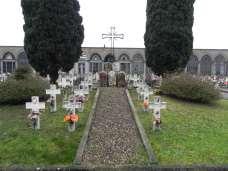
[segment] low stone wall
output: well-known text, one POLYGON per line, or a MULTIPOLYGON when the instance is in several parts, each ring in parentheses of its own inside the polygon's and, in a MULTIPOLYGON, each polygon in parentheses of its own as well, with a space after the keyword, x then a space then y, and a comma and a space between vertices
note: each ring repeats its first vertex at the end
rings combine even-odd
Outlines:
POLYGON ((0 168, 0 171, 228 171, 228 165, 226 166, 185 166, 162 166, 154 167, 156 166, 151 167, 147 167, 129 166, 124 166, 112 168, 105 167, 89 168, 91 169, 79 167, 62 167, 60 168, 56 167, 38 168, 0 168))

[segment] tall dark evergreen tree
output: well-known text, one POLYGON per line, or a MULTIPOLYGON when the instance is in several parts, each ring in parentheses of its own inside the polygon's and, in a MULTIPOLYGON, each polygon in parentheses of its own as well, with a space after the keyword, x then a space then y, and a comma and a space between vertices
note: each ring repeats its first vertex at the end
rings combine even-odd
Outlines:
POLYGON ((147 65, 157 74, 162 74, 175 71, 184 69, 192 53, 193 43, 193 36, 192 29, 194 17, 193 16, 194 9, 193 5, 195 0, 147 0, 147 15, 146 32, 144 37, 146 50, 145 49, 147 65))
POLYGON ((43 76, 50 75, 52 82, 55 82, 58 76, 58 70, 61 69, 66 72, 73 68, 75 62, 77 62, 82 52, 81 47, 84 37, 84 29, 82 25, 82 18, 79 14, 80 6, 78 0, 21 0, 25 22, 24 29, 25 33, 24 46, 26 52, 30 63, 34 68, 38 72, 43 76))

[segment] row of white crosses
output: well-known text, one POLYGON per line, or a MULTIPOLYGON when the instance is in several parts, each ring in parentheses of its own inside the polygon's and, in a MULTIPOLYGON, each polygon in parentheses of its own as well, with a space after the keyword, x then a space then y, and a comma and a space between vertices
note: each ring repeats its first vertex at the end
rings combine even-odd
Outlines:
MULTIPOLYGON (((29 109, 31 111, 28 117, 32 120, 32 123, 33 129, 37 130, 40 129, 40 110, 44 110, 45 108, 45 103, 43 102, 39 102, 39 98, 38 96, 34 96, 31 98, 31 102, 26 102, 26 109, 29 109)), ((56 112, 57 110, 57 108, 56 95, 61 94, 60 89, 56 89, 56 85, 50 85, 50 89, 46 90, 46 94, 48 94, 52 97, 50 97, 51 106, 50 104, 51 110, 51 112, 56 112)))
POLYGON ((150 87, 145 83, 138 84, 138 87, 136 89, 136 90, 138 94, 138 99, 141 100, 143 99, 144 101, 146 98, 149 99, 149 96, 153 94, 153 91, 150 91, 150 87))
POLYGON ((133 87, 137 88, 140 82, 144 82, 143 81, 140 77, 139 75, 135 74, 133 75, 129 75, 127 78, 130 83, 132 80, 133 84, 133 87))
POLYGON ((2 74, 0 74, 0 82, 5 82, 9 76, 11 74, 7 73, 9 74, 4 73, 2 74))
MULTIPOLYGON (((139 84, 136 90, 138 94, 138 99, 141 100, 143 99, 145 104, 145 102, 148 102, 150 103, 149 104, 148 108, 152 110, 153 110, 153 115, 155 119, 155 121, 153 123, 153 130, 160 130, 161 119, 161 115, 160 114, 162 109, 166 109, 167 103, 161 101, 161 97, 156 95, 153 102, 150 102, 150 95, 154 94, 152 93, 154 92, 149 90, 149 86, 144 83, 145 84, 139 84)), ((144 111, 148 110, 144 108, 144 111)))
MULTIPOLYGON (((32 111, 29 115, 29 117, 32 121, 33 128, 36 130, 40 129, 40 110, 44 110, 45 108, 45 103, 43 102, 39 102, 39 97, 37 96, 33 96, 32 98, 32 102, 27 102, 26 105, 26 109, 28 109, 32 111)), ((57 110, 57 106, 56 95, 57 95, 61 94, 61 90, 56 88, 56 85, 50 85, 50 89, 46 89, 46 94, 50 95, 50 100, 49 98, 50 104, 50 108, 51 112, 56 112, 57 110)), ((92 81, 93 75, 91 75, 87 80, 83 82, 79 85, 79 89, 74 91, 74 95, 73 97, 77 96, 82 96, 84 97, 89 94, 89 87, 93 85, 92 81)), ((77 102, 74 97, 73 99, 74 100, 70 99, 68 101, 64 101, 63 106, 66 110, 69 110, 75 114, 76 110, 83 111, 85 105, 80 102, 77 102)), ((59 86, 63 88, 67 87, 68 86, 72 86, 74 78, 71 76, 64 77, 61 75, 60 77, 59 86)), ((71 132, 75 130, 75 123, 72 127, 68 127, 71 132)))
POLYGON ((72 87, 73 85, 73 80, 65 77, 62 77, 60 81, 58 82, 58 86, 62 87, 60 88, 72 87))

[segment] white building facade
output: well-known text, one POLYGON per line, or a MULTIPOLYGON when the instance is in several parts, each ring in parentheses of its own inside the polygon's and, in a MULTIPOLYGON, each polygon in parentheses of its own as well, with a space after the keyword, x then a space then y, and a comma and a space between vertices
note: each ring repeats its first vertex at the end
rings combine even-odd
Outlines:
MULTIPOLYGON (((106 70, 107 69, 112 69, 112 63, 117 62, 120 66, 120 71, 130 74, 143 74, 150 70, 146 67, 145 52, 145 48, 115 48, 113 56, 113 51, 111 48, 95 47, 82 47, 83 54, 79 61, 75 64, 74 71, 80 75, 83 75, 90 72, 94 73, 106 70)), ((194 49, 189 61, 186 67, 186 72, 188 72, 197 75, 215 75, 228 76, 228 50, 224 49, 194 49)), ((2 46, 0 49, 0 73, 10 73, 14 72, 17 67, 25 65, 29 63, 26 55, 22 46, 2 46)))

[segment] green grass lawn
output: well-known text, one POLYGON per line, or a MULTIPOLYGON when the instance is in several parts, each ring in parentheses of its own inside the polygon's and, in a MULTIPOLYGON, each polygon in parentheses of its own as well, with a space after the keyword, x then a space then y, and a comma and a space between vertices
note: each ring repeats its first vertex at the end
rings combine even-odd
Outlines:
POLYGON ((162 126, 162 130, 159 132, 152 131, 152 112, 143 112, 143 108, 142 102, 137 99, 136 91, 131 90, 130 93, 138 113, 141 122, 144 127, 155 154, 158 160, 160 165, 185 165, 204 164, 215 165, 228 164, 228 101, 221 100, 216 104, 210 106, 191 103, 178 100, 166 97, 162 97, 162 101, 168 102, 167 109, 161 111, 162 126))
MULTIPOLYGON (((86 102, 85 109, 83 113, 79 113, 80 119, 76 131, 70 134, 67 129, 67 123, 62 122, 65 114, 66 114, 65 110, 61 108, 62 103, 58 103, 58 112, 54 113, 49 113, 48 109, 42 113, 41 118, 41 130, 37 131, 32 130, 32 129, 27 118, 29 111, 25 109, 25 105, 19 106, 0 106, 0 166, 4 167, 13 165, 28 166, 43 165, 41 166, 52 165, 68 165, 72 164, 84 130, 87 120, 89 114, 93 104, 94 97, 96 92, 94 90, 89 97, 89 101, 86 102)), ((57 99, 61 102, 61 98, 57 99)))

